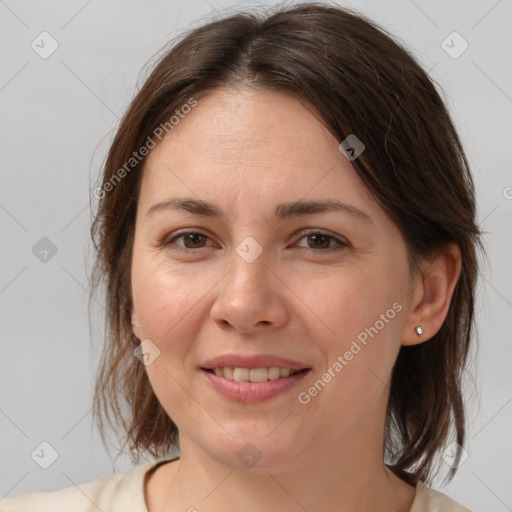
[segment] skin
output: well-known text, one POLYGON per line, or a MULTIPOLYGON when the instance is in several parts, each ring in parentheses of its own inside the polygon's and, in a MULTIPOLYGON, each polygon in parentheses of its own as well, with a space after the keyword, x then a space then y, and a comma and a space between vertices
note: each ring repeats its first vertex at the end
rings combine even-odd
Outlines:
POLYGON ((338 150, 339 141, 329 132, 311 106, 288 93, 249 88, 230 89, 220 88, 198 99, 198 105, 152 150, 146 162, 138 204, 132 266, 133 317, 134 331, 139 340, 150 339, 161 353, 146 369, 156 396, 180 430, 180 460, 163 465, 147 477, 144 491, 149 512, 176 510, 231 511, 248 508, 252 511, 409 511, 416 490, 392 474, 383 464, 384 424, 391 372, 400 347, 429 340, 443 324, 460 270, 460 252, 456 246, 447 246, 434 260, 422 262, 423 277, 410 273, 407 248, 400 232, 359 179, 349 160, 338 150), (212 389, 198 367, 208 359, 224 353, 277 355, 299 361, 313 370, 292 390, 259 404, 243 404, 227 400, 212 389), (367 327, 371 326, 397 302, 403 307, 307 405, 297 401, 299 391, 307 391, 367 327), (356 207, 371 217, 371 223, 347 213, 327 212, 279 220, 272 215, 278 202, 336 198, 356 207), (192 197, 215 203, 224 213, 224 218, 212 218, 180 210, 166 210, 145 219, 150 206, 172 197, 192 197), (250 235, 264 250, 252 263, 247 263, 235 250, 250 235), (252 468, 243 466, 236 454, 248 441, 257 447, 262 457, 252 468), (190 242, 183 236, 164 246, 183 227, 206 235, 190 242), (304 230, 325 232, 334 238, 316 238, 304 230), (421 324, 425 335, 419 339, 413 328, 421 324))

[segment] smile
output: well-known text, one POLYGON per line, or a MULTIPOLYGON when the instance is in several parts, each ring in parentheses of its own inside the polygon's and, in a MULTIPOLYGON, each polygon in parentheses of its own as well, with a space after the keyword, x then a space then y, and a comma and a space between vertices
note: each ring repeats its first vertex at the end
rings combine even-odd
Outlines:
POLYGON ((282 377, 288 377, 299 372, 288 368, 271 367, 269 368, 248 368, 238 367, 234 368, 230 367, 216 367, 216 368, 208 370, 218 376, 221 376, 229 380, 239 382, 264 382, 268 380, 275 380, 282 377))
POLYGON ((292 388, 310 372, 310 367, 302 370, 291 370, 287 368, 270 367, 266 368, 244 368, 218 367, 214 369, 201 368, 202 373, 211 387, 219 394, 230 400, 243 403, 256 403, 271 399, 288 391, 292 388))

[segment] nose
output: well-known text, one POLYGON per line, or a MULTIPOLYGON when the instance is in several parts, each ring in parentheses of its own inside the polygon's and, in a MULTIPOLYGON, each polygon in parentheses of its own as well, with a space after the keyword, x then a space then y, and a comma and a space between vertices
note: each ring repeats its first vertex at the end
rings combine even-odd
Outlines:
POLYGON ((253 261, 247 260, 234 250, 231 267, 224 279, 220 280, 217 296, 211 310, 211 317, 222 329, 232 328, 246 334, 270 331, 283 326, 288 321, 287 295, 291 293, 281 279, 276 276, 277 272, 269 266, 265 250, 253 261))

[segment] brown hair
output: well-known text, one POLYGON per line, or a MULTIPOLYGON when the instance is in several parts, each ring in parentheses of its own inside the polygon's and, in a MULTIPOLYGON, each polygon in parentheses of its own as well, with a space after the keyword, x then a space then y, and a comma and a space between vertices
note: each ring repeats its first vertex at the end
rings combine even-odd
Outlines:
POLYGON ((402 346, 393 369, 386 424, 386 453, 391 471, 414 486, 419 479, 429 483, 434 475, 434 461, 454 430, 456 442, 462 446, 465 439, 465 414, 460 381, 468 358, 474 319, 474 295, 477 273, 477 247, 481 245, 476 221, 473 185, 464 151, 445 106, 431 79, 403 47, 395 42, 390 35, 359 14, 329 4, 301 4, 262 14, 243 12, 213 21, 189 32, 162 57, 125 113, 109 152, 104 169, 98 210, 90 231, 98 254, 90 283, 94 291, 103 280, 106 288, 106 343, 96 384, 94 409, 103 437, 106 423, 122 431, 133 456, 147 451, 157 458, 179 444, 177 427, 164 411, 151 388, 144 365, 133 355, 138 342, 131 328, 131 263, 137 202, 144 161, 130 159, 181 106, 217 87, 251 86, 286 91, 297 94, 316 108, 327 127, 341 141, 353 133, 367 146, 364 152, 352 163, 358 175, 403 234, 413 270, 421 258, 429 256, 448 242, 455 242, 461 249, 462 267, 445 323, 432 339, 414 346, 402 346), (122 411, 127 404, 132 411, 122 411))

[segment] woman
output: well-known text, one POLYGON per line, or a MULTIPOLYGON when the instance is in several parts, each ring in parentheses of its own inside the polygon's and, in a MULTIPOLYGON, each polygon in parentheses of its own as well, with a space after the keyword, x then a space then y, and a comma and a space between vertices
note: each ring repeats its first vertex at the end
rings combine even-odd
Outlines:
POLYGON ((319 511, 460 511, 469 510, 430 488, 446 445, 455 455, 448 478, 453 477, 466 439, 461 379, 471 341, 479 239, 471 177, 461 144, 445 107, 431 80, 412 57, 381 29, 359 15, 331 5, 306 4, 283 8, 263 16, 238 14, 206 24, 190 32, 162 58, 126 112, 109 153, 100 186, 93 192, 100 201, 92 232, 99 253, 92 284, 106 283, 109 335, 96 388, 96 412, 102 429, 109 424, 120 429, 135 459, 144 452, 164 460, 75 487, 3 500, 1 510, 228 511, 232 510, 319 511), (170 450, 179 447, 179 457, 170 457, 170 450))

